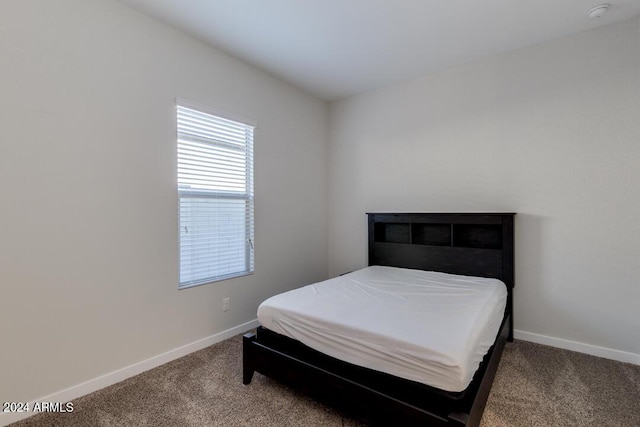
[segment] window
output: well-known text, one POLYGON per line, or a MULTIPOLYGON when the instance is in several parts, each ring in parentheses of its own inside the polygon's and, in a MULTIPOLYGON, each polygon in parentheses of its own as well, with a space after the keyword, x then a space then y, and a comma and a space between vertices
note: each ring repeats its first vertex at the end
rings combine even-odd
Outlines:
POLYGON ((177 140, 179 211, 179 232, 180 268, 179 289, 249 274, 254 271, 253 248, 254 220, 253 167, 253 140, 254 126, 210 114, 199 107, 194 108, 178 100, 177 111, 177 140))

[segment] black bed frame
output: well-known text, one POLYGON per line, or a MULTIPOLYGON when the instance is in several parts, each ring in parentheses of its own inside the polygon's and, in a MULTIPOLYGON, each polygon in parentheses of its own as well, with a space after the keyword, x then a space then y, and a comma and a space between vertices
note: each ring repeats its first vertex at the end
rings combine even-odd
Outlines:
POLYGON ((243 384, 249 384, 255 370, 373 425, 390 426, 479 426, 505 343, 513 340, 514 232, 514 213, 368 213, 369 265, 382 265, 501 279, 507 285, 508 297, 503 321, 495 342, 486 355, 468 388, 460 393, 452 393, 376 371, 350 364, 320 353, 296 341, 259 326, 256 333, 247 333, 243 339, 243 384))

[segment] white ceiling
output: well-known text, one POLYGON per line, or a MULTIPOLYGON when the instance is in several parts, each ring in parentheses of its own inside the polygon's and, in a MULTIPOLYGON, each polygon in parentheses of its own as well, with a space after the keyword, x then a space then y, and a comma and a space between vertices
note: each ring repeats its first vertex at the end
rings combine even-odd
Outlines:
POLYGON ((601 18, 592 19, 587 16, 589 9, 603 2, 596 0, 120 0, 213 46, 327 100, 333 100, 474 60, 630 18, 640 14, 640 0, 611 0, 609 12, 601 18))

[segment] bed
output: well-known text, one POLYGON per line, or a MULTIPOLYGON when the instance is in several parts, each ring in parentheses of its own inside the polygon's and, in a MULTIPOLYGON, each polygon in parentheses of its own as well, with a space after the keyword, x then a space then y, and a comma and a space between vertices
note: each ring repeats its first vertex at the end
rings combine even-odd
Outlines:
MULTIPOLYGON (((369 213, 368 218, 369 267, 270 299, 259 308, 262 326, 243 337, 243 384, 250 384, 254 371, 266 375, 371 424, 388 425, 477 426, 480 422, 505 343, 513 338, 514 234, 514 213, 369 213), (377 294, 392 286, 398 288, 402 283, 437 284, 438 293, 445 294, 445 300, 452 295, 476 292, 488 301, 502 292, 502 302, 492 306, 498 312, 492 316, 493 331, 466 333, 464 329, 453 329, 454 324, 467 324, 470 329, 487 310, 466 309, 433 317, 441 303, 434 303, 425 317, 418 317, 407 327, 389 322, 376 326, 376 312, 385 315, 389 306, 387 302, 358 309, 365 316, 338 326, 341 331, 354 329, 357 339, 353 346, 332 332, 331 319, 323 321, 321 305, 309 297, 317 294, 332 302, 338 313, 342 302, 371 300, 378 301, 377 294), (447 359, 440 366, 454 366, 448 371, 437 370, 413 360, 430 351, 417 349, 408 355, 395 352, 414 336, 420 342, 421 331, 416 322, 421 322, 438 337, 431 353, 442 356, 441 347, 455 349, 478 338, 486 347, 475 352, 475 362, 463 361, 457 367, 447 359), (292 314, 278 311, 291 297, 301 308, 292 314), (376 335, 386 325, 396 331, 383 337, 384 347, 377 341, 376 335), (312 328, 327 332, 314 342, 306 332, 312 328), (387 349, 382 357, 370 357, 371 346, 387 349), (400 367, 386 362, 397 356, 404 362, 400 367), (435 377, 425 377, 420 370, 437 372, 435 377), (371 288, 371 283, 381 283, 388 288, 371 288), (461 291, 461 282, 472 288, 461 291), (388 340, 396 336, 400 344, 388 340), (484 292, 483 288, 503 290, 484 292), (365 293, 354 292, 361 286, 365 293), (465 374, 458 378, 456 369, 465 374), (341 347, 347 350, 343 353, 336 351, 341 347)), ((415 287, 399 299, 416 301, 413 306, 399 306, 408 313, 423 316, 416 307, 429 307, 428 297, 416 296, 415 287)))

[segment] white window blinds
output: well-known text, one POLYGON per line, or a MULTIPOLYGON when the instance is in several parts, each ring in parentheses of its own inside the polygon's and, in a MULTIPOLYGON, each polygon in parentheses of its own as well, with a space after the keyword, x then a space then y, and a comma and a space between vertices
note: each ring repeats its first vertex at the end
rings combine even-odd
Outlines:
POLYGON ((188 287, 253 273, 254 268, 253 256, 254 212, 253 181, 253 126, 219 117, 177 103, 178 174, 180 257, 180 288, 188 287))

